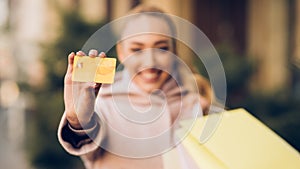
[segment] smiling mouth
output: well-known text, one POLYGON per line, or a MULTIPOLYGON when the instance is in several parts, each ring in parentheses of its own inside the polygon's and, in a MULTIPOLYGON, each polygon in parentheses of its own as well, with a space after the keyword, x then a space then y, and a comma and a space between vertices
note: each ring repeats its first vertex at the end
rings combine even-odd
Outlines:
POLYGON ((159 78, 162 72, 163 71, 158 69, 152 68, 148 69, 146 69, 138 73, 139 77, 144 80, 144 81, 148 83, 152 83, 157 82, 157 81, 159 78))

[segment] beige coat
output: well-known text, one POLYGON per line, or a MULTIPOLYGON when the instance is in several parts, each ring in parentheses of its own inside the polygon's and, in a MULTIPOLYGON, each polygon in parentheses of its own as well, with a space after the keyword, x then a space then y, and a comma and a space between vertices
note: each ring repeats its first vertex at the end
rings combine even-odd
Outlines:
POLYGON ((193 161, 180 143, 181 137, 174 136, 175 131, 180 128, 179 121, 191 117, 196 117, 197 113, 202 111, 201 109, 198 98, 195 94, 191 94, 186 90, 180 87, 180 82, 171 79, 162 87, 163 94, 159 92, 155 93, 150 97, 133 84, 128 85, 129 77, 127 71, 117 73, 114 85, 103 85, 97 97, 95 107, 95 113, 92 119, 93 124, 91 128, 80 130, 73 129, 68 123, 65 114, 62 117, 58 130, 58 137, 59 141, 65 150, 71 154, 81 157, 87 169, 167 169, 166 159, 164 154, 173 148, 174 164, 178 163, 178 169, 195 169, 197 168, 193 161), (134 120, 141 121, 145 115, 139 116, 141 114, 135 114, 132 116, 133 112, 147 112, 148 118, 154 121, 142 123, 136 123, 134 120), (150 138, 146 141, 140 141, 144 138, 150 138), (159 118, 153 120, 154 116, 159 118), (158 112, 162 112, 159 114, 154 114, 158 112))

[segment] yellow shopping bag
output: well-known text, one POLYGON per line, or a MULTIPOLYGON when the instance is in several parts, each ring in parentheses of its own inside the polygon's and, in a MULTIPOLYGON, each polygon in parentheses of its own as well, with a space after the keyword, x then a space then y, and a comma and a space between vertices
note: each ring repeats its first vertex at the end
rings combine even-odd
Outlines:
MULTIPOLYGON (((300 156, 298 152, 285 141, 262 123, 243 109, 235 109, 237 110, 228 111, 221 114, 214 114, 197 119, 197 120, 190 134, 184 139, 182 143, 189 154, 194 160, 200 169, 278 169, 300 169, 300 156), (204 143, 200 143, 199 139, 207 119, 211 116, 219 116, 223 116, 217 128, 208 140, 204 143)), ((191 121, 184 121, 181 125, 186 125, 191 123, 191 121)))

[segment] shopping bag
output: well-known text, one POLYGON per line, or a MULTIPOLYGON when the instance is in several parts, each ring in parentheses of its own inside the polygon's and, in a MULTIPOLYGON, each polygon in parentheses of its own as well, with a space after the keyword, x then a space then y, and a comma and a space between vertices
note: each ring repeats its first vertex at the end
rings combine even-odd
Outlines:
MULTIPOLYGON (((183 145, 200 169, 272 169, 281 169, 285 168, 294 169, 300 169, 300 157, 299 152, 292 147, 283 139, 244 109, 237 109, 217 114, 213 114, 198 118, 195 123, 191 131, 182 142, 183 145), (221 116, 221 119, 216 129, 203 144, 199 139, 208 120, 212 116, 221 116)), ((189 125, 193 120, 188 120, 181 123, 182 126, 189 125)))

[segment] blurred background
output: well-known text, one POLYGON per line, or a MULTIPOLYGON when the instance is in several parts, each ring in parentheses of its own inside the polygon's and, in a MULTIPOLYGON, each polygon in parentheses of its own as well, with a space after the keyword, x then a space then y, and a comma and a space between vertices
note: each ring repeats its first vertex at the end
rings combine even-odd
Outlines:
MULTIPOLYGON (((155 5, 170 13, 188 20, 200 28, 211 41, 217 50, 223 63, 227 80, 228 95, 226 105, 230 109, 242 107, 246 109, 277 133, 299 151, 300 147, 300 6, 300 0, 226 0, 131 0, 0 0, 0 160, 1 168, 22 169, 61 169, 65 168, 82 169, 83 165, 78 157, 71 156, 64 151, 57 141, 56 130, 64 109, 63 104, 63 78, 66 68, 67 56, 70 52, 79 50, 90 36, 103 25, 114 19, 122 16, 135 6, 142 3, 155 5)), ((188 52, 183 52, 186 61, 193 64, 206 77, 205 71, 199 60, 189 56, 188 52)))

